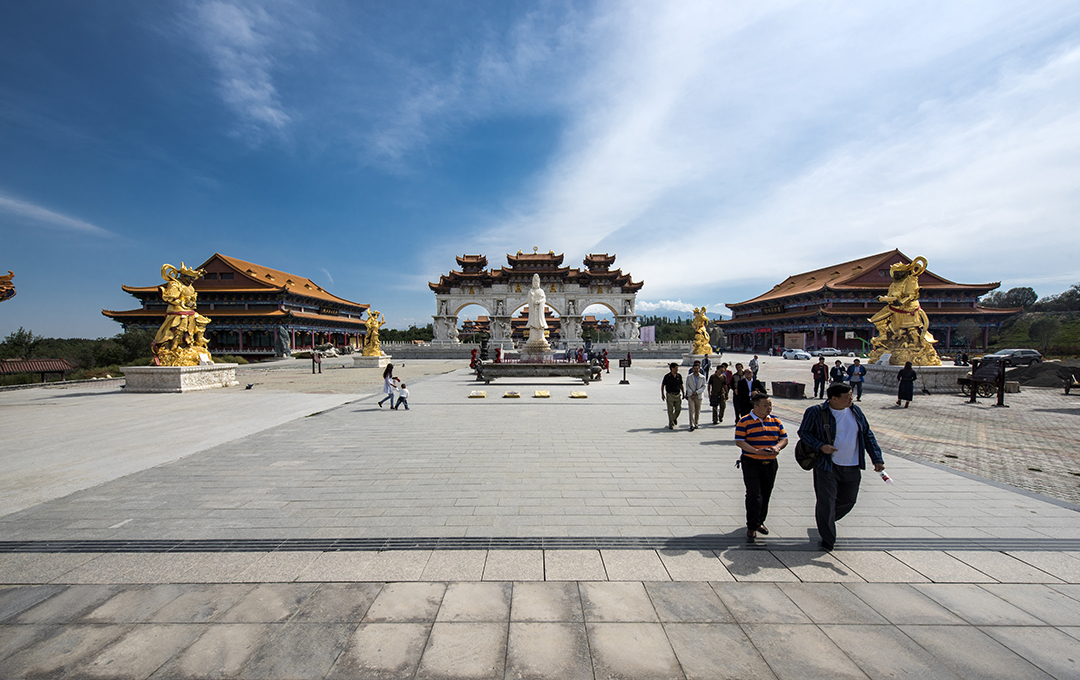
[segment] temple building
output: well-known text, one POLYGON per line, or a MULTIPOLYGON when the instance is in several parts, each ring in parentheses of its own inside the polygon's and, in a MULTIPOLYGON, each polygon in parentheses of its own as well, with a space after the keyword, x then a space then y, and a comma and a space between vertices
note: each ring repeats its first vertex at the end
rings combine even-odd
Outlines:
MULTIPOLYGON (((366 328, 361 318, 371 305, 353 302, 333 295, 307 278, 216 253, 196 269, 204 269, 207 273, 192 284, 198 294, 198 311, 212 320, 206 331, 211 352, 233 354, 250 360, 275 356, 274 340, 279 326, 287 331, 292 351, 328 343, 338 346, 360 347, 366 328)), ((117 321, 127 328, 155 330, 161 325, 167 307, 158 285, 139 287, 123 285, 122 289, 140 301, 142 308, 126 311, 102 310, 104 315, 117 321)))
MULTIPOLYGON (((767 351, 773 348, 796 348, 811 349, 834 347, 842 350, 865 351, 876 330, 868 319, 884 305, 877 297, 885 294, 891 282, 890 266, 896 262, 910 263, 911 259, 898 250, 883 253, 791 276, 761 295, 746 301, 727 305, 732 311, 732 319, 717 323, 726 335, 728 348, 767 351)), ((961 284, 950 281, 928 270, 919 276, 920 302, 930 321, 929 331, 935 336, 939 352, 953 347, 953 335, 961 321, 969 319, 977 323, 982 333, 976 344, 988 345, 991 332, 1000 329, 1002 322, 1021 309, 991 309, 978 306, 978 298, 1001 286, 999 282, 980 284, 961 284)))

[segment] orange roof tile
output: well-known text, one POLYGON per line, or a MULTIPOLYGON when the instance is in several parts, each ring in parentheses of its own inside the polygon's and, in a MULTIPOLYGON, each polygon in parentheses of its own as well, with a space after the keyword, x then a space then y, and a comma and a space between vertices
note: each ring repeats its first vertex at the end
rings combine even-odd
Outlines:
POLYGON ((217 258, 241 275, 268 287, 278 288, 306 296, 329 301, 367 308, 371 305, 354 302, 334 295, 323 289, 308 278, 292 274, 216 253, 198 268, 205 268, 217 258))
MULTIPOLYGON (((761 295, 743 302, 727 304, 730 308, 828 289, 835 290, 862 290, 887 288, 891 280, 878 277, 877 272, 897 262, 911 263, 911 259, 898 250, 894 250, 791 276, 761 295)), ((991 290, 998 287, 999 283, 981 284, 959 284, 943 278, 927 270, 919 279, 920 288, 934 288, 941 287, 991 290)))

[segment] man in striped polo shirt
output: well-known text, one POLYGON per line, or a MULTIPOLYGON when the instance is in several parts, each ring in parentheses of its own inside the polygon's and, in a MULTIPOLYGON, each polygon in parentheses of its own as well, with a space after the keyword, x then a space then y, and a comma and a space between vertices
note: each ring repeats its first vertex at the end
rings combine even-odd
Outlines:
POLYGON ((769 396, 761 392, 751 395, 752 410, 738 421, 735 431, 735 443, 743 452, 738 463, 741 467, 746 490, 747 538, 752 541, 759 534, 768 535, 769 531, 764 524, 768 511, 769 502, 777 471, 777 455, 788 443, 787 435, 780 420, 771 415, 772 405, 769 396))

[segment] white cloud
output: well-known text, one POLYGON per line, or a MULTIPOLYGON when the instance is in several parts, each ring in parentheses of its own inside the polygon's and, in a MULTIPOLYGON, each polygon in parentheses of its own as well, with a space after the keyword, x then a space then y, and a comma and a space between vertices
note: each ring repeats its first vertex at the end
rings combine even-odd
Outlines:
POLYGON ((669 300, 661 300, 656 303, 638 300, 635 304, 635 311, 639 313, 647 313, 662 310, 667 310, 690 313, 694 311, 695 307, 693 304, 685 303, 680 300, 675 301, 669 300))
POLYGON ((0 211, 4 211, 25 217, 48 227, 88 234, 93 236, 113 238, 117 235, 115 233, 79 219, 67 216, 40 206, 6 197, 0 195, 0 211))
POLYGON ((263 5, 246 2, 227 2, 219 0, 211 0, 195 5, 193 36, 211 60, 218 72, 218 90, 225 103, 240 117, 242 131, 255 140, 265 131, 280 133, 292 120, 281 103, 272 75, 274 67, 273 48, 279 48, 281 25, 263 5))
POLYGON ((1074 216, 1080 212, 1080 59, 1075 35, 1062 27, 1076 24, 1075 11, 1062 2, 1019 7, 1014 3, 822 6, 812 3, 609 5, 587 28, 592 57, 567 85, 570 123, 559 150, 530 192, 475 240, 474 248, 487 252, 534 242, 567 253, 610 251, 654 296, 756 281, 775 283, 789 274, 898 247, 910 255, 925 254, 936 271, 972 282, 1043 268, 1075 270, 1070 260, 1080 248, 1074 216), (714 254, 723 256, 723 266, 687 267, 714 254))

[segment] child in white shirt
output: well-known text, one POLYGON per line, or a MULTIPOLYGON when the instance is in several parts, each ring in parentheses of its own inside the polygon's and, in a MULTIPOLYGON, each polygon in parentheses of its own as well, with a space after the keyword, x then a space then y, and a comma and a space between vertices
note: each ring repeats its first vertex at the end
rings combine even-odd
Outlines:
POLYGON ((397 403, 391 408, 396 411, 403 403, 406 410, 410 410, 407 399, 408 399, 409 393, 406 388, 406 384, 402 382, 396 391, 397 393, 397 403))

